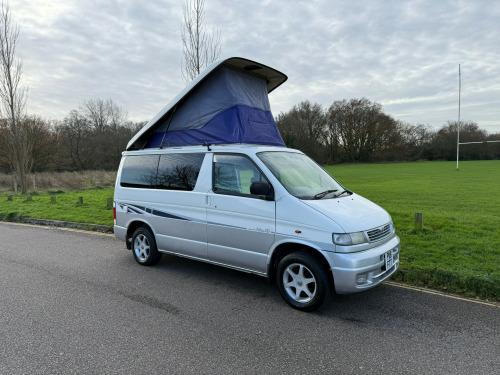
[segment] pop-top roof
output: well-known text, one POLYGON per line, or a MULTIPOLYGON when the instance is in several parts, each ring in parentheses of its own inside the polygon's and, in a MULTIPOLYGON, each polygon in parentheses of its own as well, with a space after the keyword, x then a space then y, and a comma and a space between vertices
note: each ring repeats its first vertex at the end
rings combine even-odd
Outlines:
POLYGON ((134 136, 127 145, 127 150, 148 148, 208 144, 246 143, 285 146, 270 111, 268 93, 286 81, 287 75, 265 65, 239 57, 216 61, 197 77, 134 136))

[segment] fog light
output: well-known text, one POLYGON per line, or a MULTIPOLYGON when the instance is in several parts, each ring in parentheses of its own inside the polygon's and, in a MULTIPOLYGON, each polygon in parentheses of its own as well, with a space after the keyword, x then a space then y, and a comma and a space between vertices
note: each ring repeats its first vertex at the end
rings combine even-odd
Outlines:
POLYGON ((366 284, 367 280, 367 273, 363 273, 361 274, 357 274, 356 277, 356 283, 359 285, 366 284))

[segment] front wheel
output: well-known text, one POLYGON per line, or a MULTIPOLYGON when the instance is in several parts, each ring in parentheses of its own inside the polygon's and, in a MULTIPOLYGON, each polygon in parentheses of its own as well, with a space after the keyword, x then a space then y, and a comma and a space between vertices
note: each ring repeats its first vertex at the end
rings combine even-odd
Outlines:
POLYGON ((149 229, 143 227, 139 227, 134 233, 132 239, 132 250, 135 260, 140 264, 146 266, 150 266, 158 263, 161 257, 161 255, 157 250, 156 242, 154 236, 149 229))
POLYGON ((305 311, 312 311, 317 309, 323 305, 330 292, 329 280, 324 267, 315 257, 305 252, 295 252, 286 256, 279 262, 277 270, 277 282, 280 293, 283 298, 288 304, 297 309, 305 311))

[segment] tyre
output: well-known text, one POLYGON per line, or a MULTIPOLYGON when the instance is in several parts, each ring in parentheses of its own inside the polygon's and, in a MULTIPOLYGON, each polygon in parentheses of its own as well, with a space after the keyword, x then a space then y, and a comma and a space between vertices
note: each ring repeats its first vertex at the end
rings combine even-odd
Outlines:
POLYGON ((148 266, 156 265, 161 258, 161 254, 157 250, 156 242, 154 236, 149 229, 143 227, 139 227, 134 233, 132 239, 132 250, 135 260, 141 265, 148 266))
POLYGON ((279 262, 276 275, 278 288, 283 299, 292 307, 304 311, 312 311, 317 309, 322 306, 330 295, 330 283, 324 266, 313 256, 305 252, 295 252, 286 256, 279 262))

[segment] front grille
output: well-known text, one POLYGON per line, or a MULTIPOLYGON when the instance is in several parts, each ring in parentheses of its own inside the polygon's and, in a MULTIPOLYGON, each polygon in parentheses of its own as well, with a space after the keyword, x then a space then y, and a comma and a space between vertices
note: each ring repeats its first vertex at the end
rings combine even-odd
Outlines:
POLYGON ((379 241, 385 238, 391 234, 391 226, 392 225, 389 224, 385 225, 385 226, 373 229, 366 232, 368 236, 370 242, 374 242, 379 241))

